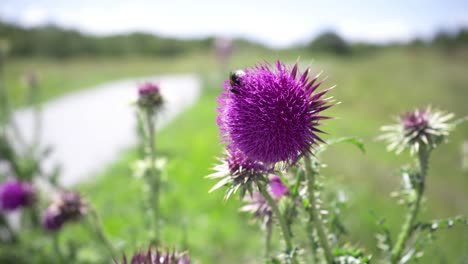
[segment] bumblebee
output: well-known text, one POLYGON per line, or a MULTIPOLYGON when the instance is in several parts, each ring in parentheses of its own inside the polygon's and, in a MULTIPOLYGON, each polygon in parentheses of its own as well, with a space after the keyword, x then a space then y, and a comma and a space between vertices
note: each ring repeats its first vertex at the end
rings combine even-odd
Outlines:
POLYGON ((240 86, 241 84, 241 79, 244 75, 245 77, 245 72, 241 70, 237 70, 235 71, 230 73, 230 81, 231 87, 230 91, 236 94, 240 94, 240 91, 237 90, 232 87, 236 86, 240 86))

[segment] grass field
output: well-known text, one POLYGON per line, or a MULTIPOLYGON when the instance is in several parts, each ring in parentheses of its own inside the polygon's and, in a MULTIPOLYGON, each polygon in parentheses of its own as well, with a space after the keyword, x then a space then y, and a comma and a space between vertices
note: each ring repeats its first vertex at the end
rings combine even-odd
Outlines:
MULTIPOLYGON (((311 61, 314 71, 323 70, 328 77, 327 85, 339 84, 332 94, 342 103, 327 113, 339 118, 328 122, 324 129, 331 134, 327 137, 356 136, 366 141, 367 153, 363 156, 355 148, 345 145, 332 147, 323 157, 328 166, 324 171, 327 180, 345 191, 349 199, 349 206, 344 213, 345 222, 349 228, 349 239, 372 253, 376 253, 374 233, 377 229, 374 214, 385 217, 394 227, 403 220, 403 210, 390 195, 399 185, 398 167, 407 163, 407 155, 396 156, 386 152, 383 144, 375 141, 380 126, 393 122, 392 116, 419 106, 433 105, 462 116, 468 115, 468 74, 468 52, 449 55, 426 50, 395 49, 360 57, 343 58, 291 52, 252 54, 241 54, 233 60, 231 67, 236 68, 247 66, 262 60, 279 58, 293 62, 300 55, 302 63, 311 61)), ((158 152, 169 159, 167 174, 168 184, 164 186, 162 209, 165 217, 164 240, 169 247, 186 245, 193 257, 203 263, 252 263, 262 257, 262 234, 255 225, 249 225, 249 217, 238 213, 239 201, 222 202, 222 192, 207 194, 214 182, 204 179, 221 151, 215 123, 215 99, 220 89, 220 71, 214 68, 214 61, 203 56, 192 56, 186 64, 182 58, 167 62, 137 59, 121 64, 107 60, 97 64, 89 60, 71 61, 65 75, 60 75, 61 64, 45 63, 49 67, 41 67, 41 61, 21 61, 12 63, 12 76, 20 76, 13 70, 29 66, 44 70, 44 86, 52 88, 43 97, 50 98, 74 89, 117 77, 158 73, 191 71, 195 69, 204 76, 206 89, 199 103, 184 113, 158 135, 158 152), (48 82, 46 76, 50 76, 52 81, 48 82)), ((131 176, 130 165, 137 157, 135 150, 128 150, 122 157, 92 181, 78 187, 100 211, 105 228, 114 242, 127 252, 146 245, 147 232, 142 211, 141 182, 131 176)), ((444 145, 433 155, 428 177, 427 202, 423 208, 421 219, 442 218, 457 215, 468 215, 468 172, 461 167, 461 144, 468 139, 468 124, 463 124, 451 135, 449 143, 444 145)), ((435 244, 429 248, 428 254, 420 263, 467 263, 468 227, 456 227, 451 230, 441 231, 435 244)), ((80 226, 70 226, 61 236, 61 241, 82 236, 84 244, 91 245, 82 254, 82 259, 99 257, 99 253, 80 226)), ((7 82, 16 87, 17 81, 11 79, 7 82)), ((398 230, 394 230, 394 239, 398 230)))

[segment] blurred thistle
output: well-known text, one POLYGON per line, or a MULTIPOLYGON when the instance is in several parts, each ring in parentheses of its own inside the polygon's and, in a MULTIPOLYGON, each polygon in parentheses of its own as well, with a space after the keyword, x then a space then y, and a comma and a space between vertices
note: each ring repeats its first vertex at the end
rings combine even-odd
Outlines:
POLYGON ((322 111, 332 106, 330 98, 322 98, 333 86, 318 93, 314 93, 323 81, 317 82, 318 76, 309 81, 308 75, 310 68, 300 75, 297 62, 291 69, 283 63, 278 61, 274 67, 267 63, 249 69, 235 71, 231 76, 229 81, 224 81, 224 90, 218 99, 218 114, 217 121, 222 139, 243 153, 250 159, 268 164, 274 164, 281 161, 288 165, 296 162, 300 156, 310 154, 312 146, 322 139, 317 134, 323 132, 317 128, 323 119, 330 119, 320 114, 322 111))
POLYGON ((26 207, 32 205, 35 200, 36 194, 34 187, 28 182, 23 182, 16 180, 7 180, 0 185, 0 210, 5 211, 12 211, 17 209, 21 207, 26 207))
POLYGON ((454 117, 454 114, 431 109, 430 107, 423 109, 418 109, 404 114, 397 118, 398 123, 394 125, 384 126, 380 129, 385 133, 377 139, 383 140, 388 142, 388 151, 395 151, 398 155, 406 148, 410 149, 411 155, 417 154, 422 146, 428 149, 433 149, 446 140, 446 138, 456 125, 458 122, 448 123, 448 121, 454 117))
MULTIPOLYGON (((266 224, 270 223, 272 216, 272 211, 270 207, 265 199, 260 192, 255 192, 250 195, 244 197, 245 205, 240 208, 240 211, 245 212, 249 212, 253 214, 254 219, 259 219, 266 224)), ((270 193, 275 200, 279 200, 283 197, 289 194, 289 190, 287 186, 283 183, 280 177, 276 175, 271 175, 269 178, 268 188, 270 193)))
POLYGON ((260 181, 265 182, 266 180, 264 176, 266 174, 271 170, 262 163, 260 162, 254 161, 245 156, 241 151, 230 146, 228 146, 224 158, 219 160, 222 162, 214 167, 215 172, 207 176, 207 178, 214 179, 220 178, 219 182, 208 192, 211 192, 223 186, 228 185, 229 187, 225 195, 225 199, 227 199, 240 188, 241 199, 245 194, 247 192, 251 194, 253 193, 253 186, 256 181, 260 181))
POLYGON ((48 230, 53 231, 60 229, 65 223, 72 221, 76 221, 80 219, 87 214, 89 207, 88 203, 82 199, 79 193, 73 192, 62 192, 49 206, 46 210, 43 216, 43 224, 44 228, 48 230))
POLYGON ((159 86, 153 83, 148 82, 141 84, 138 88, 138 99, 137 103, 141 108, 149 110, 156 110, 160 108, 163 104, 163 99, 161 95, 160 88, 159 86))
POLYGON ((131 257, 129 263, 124 255, 123 259, 122 264, 190 264, 190 259, 188 253, 181 253, 173 251, 162 251, 158 249, 150 249, 149 250, 143 251, 138 252, 131 257))
POLYGON ((29 71, 31 72, 27 72, 23 77, 23 80, 25 84, 28 88, 33 89, 37 87, 39 83, 39 78, 37 74, 33 71, 29 71))
POLYGON ((454 114, 431 109, 432 108, 428 107, 424 109, 418 109, 404 114, 397 118, 398 123, 394 125, 381 127, 381 130, 385 132, 378 139, 386 141, 390 144, 386 147, 390 151, 394 151, 399 154, 406 149, 409 149, 412 156, 416 156, 417 168, 402 169, 403 188, 399 195, 403 202, 409 207, 400 232, 391 251, 390 260, 392 264, 407 262, 413 253, 409 254, 413 249, 409 244, 411 236, 414 236, 415 226, 421 206, 426 185, 426 181, 429 165, 430 156, 433 150, 440 144, 446 141, 447 137, 456 125, 467 119, 464 118, 448 123, 454 116, 454 114))
POLYGON ((164 101, 159 86, 150 82, 142 83, 138 88, 138 99, 137 104, 140 111, 137 111, 137 115, 141 142, 144 158, 147 162, 147 168, 144 172, 146 183, 150 190, 144 197, 149 214, 151 217, 149 229, 150 229, 149 235, 153 244, 158 246, 160 234, 160 209, 159 211, 160 198, 161 172, 156 167, 156 148, 155 144, 156 140, 156 120, 158 111, 162 108, 164 101))

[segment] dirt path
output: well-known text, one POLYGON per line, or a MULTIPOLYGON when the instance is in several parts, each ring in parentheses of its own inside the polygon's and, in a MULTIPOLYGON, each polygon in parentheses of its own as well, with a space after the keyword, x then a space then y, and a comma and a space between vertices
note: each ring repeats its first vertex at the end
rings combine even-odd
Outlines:
MULTIPOLYGON (((45 169, 50 169, 58 162, 63 165, 60 181, 63 185, 68 186, 90 177, 119 157, 120 153, 127 148, 135 145, 137 140, 135 126, 134 108, 129 104, 136 99, 136 90, 137 84, 146 81, 153 81, 160 84, 166 103, 164 111, 158 119, 159 129, 169 123, 175 116, 194 103, 199 98, 201 82, 198 77, 191 75, 173 75, 116 81, 74 93, 46 103, 43 107, 43 126, 41 142, 53 147, 53 154, 45 163, 45 169)), ((16 112, 14 117, 21 131, 31 132, 34 128, 33 113, 32 109, 24 109, 16 112)), ((32 133, 23 133, 27 141, 32 140, 32 133)))

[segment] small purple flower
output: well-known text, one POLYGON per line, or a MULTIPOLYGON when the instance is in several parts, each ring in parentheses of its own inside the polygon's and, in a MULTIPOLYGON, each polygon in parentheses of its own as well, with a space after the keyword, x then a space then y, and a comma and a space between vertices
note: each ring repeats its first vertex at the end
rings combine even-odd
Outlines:
POLYGON ((308 155, 311 151, 311 147, 319 141, 322 141, 318 135, 322 131, 317 128, 321 120, 330 118, 320 115, 322 111, 332 106, 328 98, 322 98, 332 87, 317 93, 314 93, 322 82, 317 82, 318 76, 309 81, 308 75, 309 68, 302 75, 298 73, 298 67, 296 63, 293 68, 288 68, 284 63, 277 61, 275 69, 270 65, 261 65, 242 71, 237 71, 231 75, 230 81, 224 81, 224 91, 218 99, 218 113, 217 122, 220 128, 220 133, 223 140, 239 150, 251 159, 268 164, 272 164, 283 161, 287 164, 295 163, 301 155, 308 155))
POLYGON ((35 193, 34 189, 30 183, 18 181, 19 180, 8 180, 0 185, 0 209, 7 211, 12 211, 16 209, 21 207, 25 207, 30 205, 34 202, 35 198, 35 193))
POLYGON ((138 105, 143 108, 150 109, 157 109, 162 106, 163 102, 163 99, 160 90, 159 86, 153 83, 147 82, 142 84, 138 87, 138 95, 139 93, 138 101, 138 105))
POLYGON ((46 210, 43 216, 43 220, 42 222, 45 229, 52 231, 58 230, 67 222, 78 220, 86 214, 88 210, 88 206, 87 202, 82 199, 79 193, 73 192, 62 192, 57 199, 52 202, 46 210))
POLYGON ((158 249, 147 249, 149 250, 139 252, 135 254, 131 257, 130 262, 127 262, 127 258, 124 256, 122 264, 190 264, 190 259, 187 253, 181 253, 173 251, 172 252, 166 251, 162 251, 158 249))
POLYGON ((400 119, 403 124, 405 130, 410 131, 424 129, 428 124, 428 113, 427 109, 423 109, 425 110, 417 110, 410 112, 408 112, 399 117, 401 118, 400 119))
POLYGON ((288 194, 289 194, 289 190, 287 186, 283 183, 281 178, 280 177, 276 175, 272 175, 269 179, 269 189, 274 198, 279 200, 280 199, 284 196, 288 194))
POLYGON ((244 198, 245 205, 240 208, 240 211, 252 213, 254 221, 256 219, 260 220, 264 223, 270 223, 272 219, 272 211, 270 207, 261 193, 257 192, 252 193, 254 194, 249 195, 244 198))

